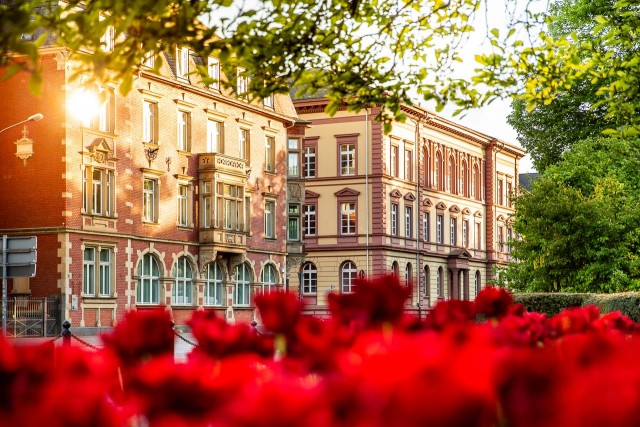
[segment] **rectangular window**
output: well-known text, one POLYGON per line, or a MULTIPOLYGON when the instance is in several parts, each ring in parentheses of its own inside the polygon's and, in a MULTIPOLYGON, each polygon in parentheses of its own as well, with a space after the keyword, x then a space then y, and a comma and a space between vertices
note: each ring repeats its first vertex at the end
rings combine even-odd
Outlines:
POLYGON ((207 120, 207 152, 212 153, 217 153, 224 154, 223 137, 223 123, 213 120, 207 120))
POLYGON ((191 134, 190 127, 191 127, 190 112, 178 111, 178 150, 190 152, 191 148, 191 134))
POLYGON ((316 205, 305 205, 304 208, 305 233, 305 236, 316 236, 316 205))
POLYGON ((511 253, 511 244, 513 237, 513 231, 511 228, 507 228, 507 239, 506 243, 507 247, 507 253, 511 253))
POLYGON ((236 90, 236 94, 240 96, 245 94, 248 90, 249 80, 250 79, 242 74, 246 71, 242 68, 238 67, 237 71, 236 90))
POLYGON ((346 203, 341 203, 341 235, 354 235, 356 232, 356 219, 355 202, 348 202, 346 203))
POLYGON ((241 231, 245 230, 243 214, 244 210, 243 202, 244 198, 244 187, 236 185, 219 182, 217 184, 217 214, 215 217, 217 222, 217 226, 228 230, 241 231))
POLYGON ((498 248, 500 252, 502 252, 504 248, 504 235, 503 226, 498 226, 497 230, 498 236, 498 248))
POLYGON ((444 216, 442 215, 437 215, 436 228, 436 241, 439 245, 443 243, 443 222, 444 216))
POLYGON ((462 244, 464 248, 468 247, 469 239, 469 221, 467 220, 463 220, 462 225, 462 244))
POLYGON ((178 225, 186 227, 190 225, 189 204, 190 193, 188 185, 178 185, 178 225))
POLYGON ((101 169, 88 166, 84 168, 83 177, 83 206, 85 213, 95 215, 113 217, 115 214, 115 197, 116 193, 115 178, 115 171, 107 169, 101 169))
POLYGON ((412 215, 412 207, 410 206, 405 206, 405 235, 408 239, 412 237, 413 222, 412 215))
POLYGON ((154 68, 155 66, 155 52, 153 51, 149 51, 145 56, 142 65, 143 65, 150 68, 154 68))
POLYGON ((507 205, 508 207, 512 207, 513 190, 511 182, 507 182, 506 187, 506 191, 507 205))
POLYGON ((475 235, 476 241, 476 249, 480 250, 481 248, 482 250, 482 240, 481 227, 481 223, 476 223, 476 231, 475 235))
POLYGON ((189 59, 189 52, 188 48, 183 47, 177 49, 176 62, 176 74, 178 78, 182 78, 184 79, 188 78, 189 68, 188 69, 189 59))
POLYGON ((83 267, 83 293, 86 295, 95 295, 95 248, 84 248, 83 267))
POLYGON ((398 204, 396 203, 392 203, 391 206, 391 232, 392 236, 397 236, 398 234, 398 204))
POLYGON ((99 290, 100 296, 111 296, 111 249, 100 249, 99 274, 99 290))
POLYGON ((104 98, 103 102, 100 107, 97 118, 97 123, 94 123, 92 127, 96 128, 102 132, 113 133, 115 126, 115 97, 113 89, 100 89, 101 94, 104 98))
POLYGON ((266 107, 270 108, 274 108, 274 97, 273 95, 269 95, 269 96, 263 99, 263 105, 266 107))
POLYGON ((288 214, 288 240, 293 241, 300 241, 300 206, 296 204, 291 204, 293 205, 289 205, 288 214))
POLYGON ((201 186, 202 200, 202 226, 205 228, 210 228, 212 224, 211 220, 212 216, 212 205, 211 182, 203 182, 201 186))
POLYGON ((112 249, 96 247, 87 247, 84 249, 83 262, 83 294, 87 296, 96 296, 96 283, 98 288, 99 296, 111 296, 112 258, 112 249), (100 257, 96 260, 96 254, 100 257))
POLYGON ((300 176, 299 165, 299 155, 300 157, 299 148, 299 140, 291 137, 288 141, 288 176, 295 177, 300 176))
POLYGON ((426 213, 423 213, 423 241, 428 242, 430 241, 430 218, 429 213, 424 212, 426 213))
POLYGON ((501 178, 498 178, 497 185, 497 204, 502 205, 504 205, 503 190, 503 182, 501 178))
POLYGON ((104 34, 101 38, 101 49, 105 52, 113 52, 115 45, 115 32, 114 27, 108 26, 104 34))
POLYGON ((394 177, 398 177, 398 164, 399 150, 398 146, 394 145, 391 145, 390 158, 390 175, 394 177))
POLYGON ((348 176, 355 175, 355 144, 340 144, 340 176, 348 176))
POLYGON ((275 202, 271 201, 266 201, 264 208, 264 230, 265 238, 275 238, 275 202))
POLYGON ((158 144, 158 107, 157 103, 147 101, 143 101, 143 142, 155 144, 158 144))
POLYGON ((208 57, 208 63, 207 67, 208 75, 211 81, 208 85, 209 88, 219 90, 220 88, 220 64, 218 58, 208 57))
POLYGON ((250 153, 250 130, 241 128, 239 131, 239 157, 244 160, 249 165, 250 153))
POLYGON ((265 139, 265 170, 268 172, 275 172, 275 137, 267 136, 265 139))
POLYGON ((157 179, 153 179, 145 178, 143 184, 143 221, 148 222, 157 223, 158 221, 157 211, 158 195, 158 183, 157 179))
POLYGON ((312 178, 316 177, 316 151, 315 147, 305 147, 305 154, 304 152, 305 160, 305 178, 312 178))
POLYGON ((93 192, 93 213, 98 215, 102 215, 102 204, 103 194, 102 189, 103 175, 103 171, 100 169, 94 169, 92 174, 93 192))
POLYGON ((404 165, 405 179, 409 181, 413 179, 413 172, 412 168, 413 164, 413 154, 412 150, 405 150, 404 155, 404 165))
POLYGON ((456 246, 457 244, 457 219, 455 218, 451 218, 450 221, 450 242, 451 246, 456 246))

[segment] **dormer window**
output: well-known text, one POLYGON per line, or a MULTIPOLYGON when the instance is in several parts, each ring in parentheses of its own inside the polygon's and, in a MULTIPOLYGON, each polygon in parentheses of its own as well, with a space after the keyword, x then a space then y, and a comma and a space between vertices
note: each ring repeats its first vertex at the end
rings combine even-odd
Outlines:
POLYGON ((177 49, 176 62, 176 74, 178 78, 187 79, 189 70, 189 62, 188 60, 189 56, 189 52, 188 48, 183 47, 177 49))
POLYGON ((115 42, 115 32, 113 27, 109 26, 104 34, 101 39, 101 47, 104 52, 111 52, 114 50, 115 42))
POLYGON ((238 96, 244 95, 248 91, 249 79, 248 77, 244 76, 245 69, 239 67, 237 70, 237 76, 236 91, 238 96))
POLYGON ((209 88, 219 90, 220 88, 220 64, 218 58, 208 57, 208 72, 209 78, 213 80, 208 86, 209 88))

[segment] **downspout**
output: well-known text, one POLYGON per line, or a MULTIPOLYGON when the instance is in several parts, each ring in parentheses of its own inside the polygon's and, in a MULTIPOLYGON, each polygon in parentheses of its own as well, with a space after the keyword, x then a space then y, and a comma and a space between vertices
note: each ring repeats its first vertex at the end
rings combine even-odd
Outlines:
POLYGON ((366 107, 364 108, 365 114, 365 198, 366 236, 366 265, 367 279, 370 274, 369 247, 369 223, 370 219, 369 210, 369 111, 366 107))

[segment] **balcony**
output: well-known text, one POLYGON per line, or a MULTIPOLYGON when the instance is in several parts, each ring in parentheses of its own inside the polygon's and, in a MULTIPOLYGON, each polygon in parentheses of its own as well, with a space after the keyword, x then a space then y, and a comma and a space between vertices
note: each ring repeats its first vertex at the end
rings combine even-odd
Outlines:
POLYGON ((222 154, 214 153, 202 153, 198 155, 198 172, 220 172, 232 177, 232 176, 244 178, 246 180, 247 173, 250 171, 247 167, 245 160, 222 154))
POLYGON ((242 253, 246 253, 246 233, 239 231, 228 230, 219 228, 204 228, 199 230, 199 240, 200 244, 210 246, 216 251, 221 252, 241 254, 242 253))

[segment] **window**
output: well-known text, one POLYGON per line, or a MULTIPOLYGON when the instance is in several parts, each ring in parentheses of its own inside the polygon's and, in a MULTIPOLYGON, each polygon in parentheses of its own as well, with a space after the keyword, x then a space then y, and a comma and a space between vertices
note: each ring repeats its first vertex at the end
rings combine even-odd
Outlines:
POLYGON ((245 71, 244 69, 239 67, 237 70, 236 83, 236 94, 239 96, 246 94, 248 90, 249 82, 249 78, 242 75, 245 71))
POLYGON ((263 293, 270 292, 275 289, 275 286, 277 282, 277 272, 275 267, 271 263, 264 266, 261 274, 262 290, 263 293))
POLYGON ((274 96, 273 94, 263 99, 263 105, 266 107, 270 108, 274 108, 274 96))
POLYGON ((101 38, 101 49, 105 52, 113 52, 115 45, 115 32, 114 27, 108 26, 105 33, 101 38))
POLYGON ((398 151, 399 149, 397 145, 392 144, 390 148, 391 148, 390 153, 390 175, 394 177, 398 177, 398 159, 399 155, 398 151))
POLYGON ((461 185, 462 193, 464 197, 469 197, 469 182, 468 169, 466 161, 463 161, 461 167, 460 175, 461 177, 461 185))
POLYGON ((182 78, 184 79, 188 78, 189 68, 189 52, 188 48, 177 48, 176 63, 176 74, 178 78, 182 78))
POLYGON ((223 133, 223 123, 213 120, 207 120, 207 152, 212 153, 217 153, 224 154, 223 133))
POLYGON ((443 243, 443 228, 442 230, 444 217, 443 215, 437 215, 436 228, 436 241, 439 245, 443 243))
POLYGON ((478 166, 476 165, 473 169, 473 181, 472 192, 473 192, 472 196, 474 196, 476 200, 482 200, 481 193, 481 189, 480 174, 478 166))
POLYGON ((209 57, 207 66, 208 76, 212 81, 208 85, 209 88, 219 90, 220 88, 220 64, 218 58, 209 57))
POLYGON ((297 204, 290 204, 288 210, 288 240, 293 241, 300 241, 300 206, 297 204))
POLYGON ((143 221, 147 222, 158 223, 157 203, 158 205, 158 180, 156 179, 145 178, 143 185, 143 221))
POLYGON ((241 128, 239 131, 239 157, 249 164, 250 154, 250 130, 241 128))
POLYGON ((474 279, 474 284, 475 292, 476 296, 477 296, 481 289, 481 282, 480 271, 476 271, 474 279))
POLYGON ((455 180, 455 161, 452 155, 449 158, 448 170, 447 183, 447 190, 452 193, 456 193, 454 185, 456 181, 455 180))
POLYGON ((503 179, 499 177, 497 181, 497 204, 502 205, 504 205, 503 184, 503 179))
POLYGON ((423 294, 424 298, 429 299, 431 294, 430 283, 430 274, 429 267, 425 265, 423 273, 423 294))
POLYGON ((351 202, 345 202, 340 204, 341 208, 340 211, 341 235, 352 235, 356 233, 356 216, 355 203, 351 202))
POLYGON ((413 180, 413 154, 412 150, 405 150, 404 155, 404 167, 405 179, 409 181, 413 180))
POLYGON ((265 171, 270 172, 275 172, 275 137, 271 136, 265 136, 265 171))
POLYGON ((116 205, 115 200, 116 194, 115 171, 108 169, 96 168, 92 166, 86 166, 83 172, 83 206, 85 213, 95 215, 113 217, 117 211, 115 211, 116 205))
POLYGON ((405 267, 405 282, 406 286, 409 286, 412 282, 412 267, 411 263, 407 263, 405 267))
POLYGON ((317 293, 317 271, 316 266, 312 263, 308 262, 303 265, 302 272, 302 293, 306 295, 313 295, 317 293))
POLYGON ((233 304, 239 306, 249 306, 250 300, 250 278, 249 269, 246 264, 243 263, 235 268, 235 273, 236 281, 234 289, 233 300, 233 304))
POLYGON ((83 293, 86 295, 95 295, 95 248, 84 248, 83 265, 83 293))
POLYGON ((217 202, 217 213, 216 218, 218 227, 221 227, 227 230, 242 231, 245 229, 245 222, 243 217, 244 207, 243 209, 244 191, 244 186, 236 185, 222 182, 217 182, 217 192, 216 196, 217 202))
POLYGON ((86 296, 96 296, 96 282, 98 285, 98 291, 100 296, 111 296, 111 291, 112 249, 108 248, 94 247, 85 247, 83 258, 83 294, 86 296), (96 253, 100 257, 96 261, 96 253))
POLYGON ((158 106, 156 102, 143 101, 143 142, 155 144, 158 144, 158 106))
POLYGON ((354 283, 353 283, 356 278, 357 273, 356 266, 353 262, 347 261, 342 265, 341 270, 341 293, 352 293, 354 289, 354 283))
POLYGON ((450 221, 450 242, 451 246, 456 246, 457 244, 457 219, 455 218, 451 218, 450 221))
POLYGON ((223 291, 222 282, 222 271, 217 262, 208 263, 205 280, 205 285, 204 304, 211 306, 221 306, 222 304, 223 291))
POLYGON ((392 276, 396 278, 399 278, 399 265, 397 261, 394 261, 391 268, 392 276))
POLYGON ((178 144, 178 150, 186 151, 190 151, 191 147, 190 124, 190 113, 182 111, 178 111, 178 131, 177 136, 178 144))
POLYGON ((189 185, 184 185, 180 184, 182 185, 178 185, 178 196, 177 194, 178 201, 177 205, 178 211, 178 215, 177 222, 178 226, 187 227, 191 225, 191 217, 190 212, 191 200, 191 190, 189 185))
POLYGON ((506 191, 507 205, 508 207, 512 207, 513 190, 511 182, 507 182, 506 187, 506 191))
POLYGON ((441 153, 437 151, 435 159, 435 178, 436 188, 441 191, 445 190, 444 189, 444 167, 441 153))
POLYGON ((186 256, 182 256, 177 261, 173 269, 173 275, 175 278, 175 283, 173 289, 173 294, 172 296, 173 304, 178 305, 193 305, 193 285, 192 287, 193 274, 191 265, 186 256))
POLYGON ((340 176, 348 176, 355 175, 355 144, 341 144, 339 149, 340 153, 340 176))
POLYGON ((154 68, 155 66, 155 52, 153 51, 148 51, 144 58, 142 65, 150 68, 154 68))
POLYGON ((437 271, 436 282, 437 285, 436 290, 437 290, 436 294, 437 298, 443 298, 444 296, 443 275, 443 271, 442 267, 439 267, 437 271))
POLYGON ((398 235, 398 204, 396 203, 392 203, 391 206, 391 233, 394 237, 398 235))
POLYGON ((304 205, 305 236, 316 236, 316 205, 310 204, 304 205))
POLYGON ((312 178, 316 177, 316 148, 307 146, 304 153, 305 159, 305 178, 312 178))
POLYGON ((468 248, 469 240, 469 221, 467 220, 463 220, 462 223, 462 246, 466 248, 467 246, 468 248))
POLYGON ((480 250, 481 248, 482 250, 482 244, 481 223, 476 223, 476 249, 480 250))
POLYGON ((210 228, 212 224, 211 220, 212 216, 212 205, 211 182, 203 182, 201 186, 202 200, 202 226, 205 228, 210 228))
POLYGON ((502 226, 498 226, 497 230, 498 236, 498 247, 499 251, 503 251, 504 247, 504 227, 502 226))
POLYGON ((507 249, 507 253, 511 253, 511 244, 513 237, 513 231, 511 228, 507 228, 507 239, 506 243, 507 249))
POLYGON ((288 141, 288 176, 295 177, 299 176, 299 139, 290 138, 288 141))
POLYGON ((424 183, 427 188, 431 187, 431 175, 432 171, 431 160, 431 153, 430 151, 426 146, 423 151, 423 158, 425 163, 424 168, 424 172, 425 176, 424 179, 424 183))
POLYGON ((424 214, 423 212, 423 241, 428 242, 430 241, 430 217, 429 213, 425 212, 424 214))
POLYGON ((138 271, 139 281, 137 291, 137 304, 159 304, 160 298, 159 299, 160 282, 159 267, 155 257, 150 254, 145 254, 138 266, 138 271))
POLYGON ((410 238, 412 237, 413 224, 412 213, 412 206, 405 206, 405 237, 410 238))
POLYGON ((102 132, 113 133, 115 126, 115 97, 113 89, 101 89, 100 92, 104 98, 102 103, 100 106, 97 117, 93 121, 91 127, 102 132))
POLYGON ((264 210, 264 232, 265 238, 275 238, 275 201, 265 201, 264 210))

